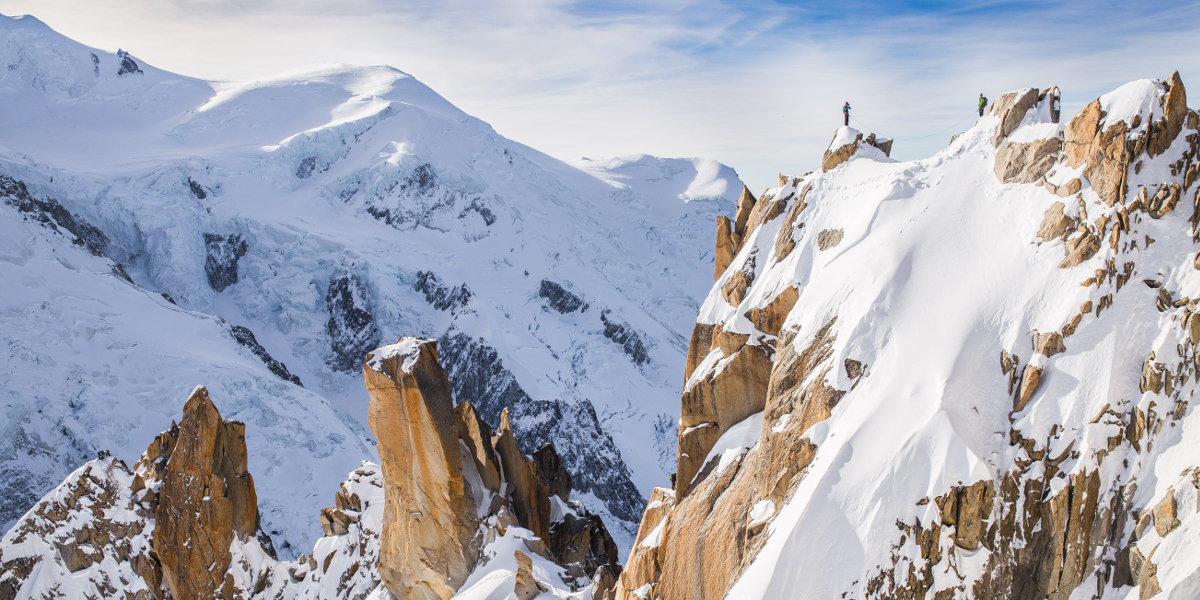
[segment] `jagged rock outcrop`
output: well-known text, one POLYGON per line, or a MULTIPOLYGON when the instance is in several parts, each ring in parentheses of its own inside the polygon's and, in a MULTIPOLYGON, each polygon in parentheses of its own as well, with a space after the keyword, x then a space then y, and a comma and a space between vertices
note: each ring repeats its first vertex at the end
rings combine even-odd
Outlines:
POLYGON ((326 327, 332 353, 329 359, 330 368, 349 373, 360 365, 366 353, 379 345, 381 333, 372 313, 368 286, 355 273, 345 273, 330 279, 326 297, 326 311, 329 316, 326 327))
POLYGON ((448 600, 466 580, 478 560, 480 544, 474 540, 477 527, 476 505, 462 473, 462 460, 449 383, 437 359, 436 341, 419 338, 404 338, 392 345, 372 351, 362 370, 370 396, 369 421, 378 443, 385 484, 385 513, 379 561, 379 575, 393 595, 404 598, 448 600))
POLYGON ((473 463, 485 488, 494 493, 501 492, 501 474, 499 460, 492 443, 494 433, 470 402, 459 402, 454 409, 455 425, 459 439, 466 445, 473 463))
POLYGON ((714 281, 718 280, 732 262, 735 255, 731 226, 731 222, 728 217, 719 214, 716 218, 716 236, 714 270, 714 281))
MULTIPOLYGON (((382 464, 385 511, 380 541, 379 577, 396 597, 449 599, 467 579, 488 542, 512 524, 521 526, 538 538, 531 550, 555 561, 575 577, 590 577, 601 566, 619 570, 616 547, 600 519, 569 500, 572 481, 553 446, 543 446, 529 459, 518 446, 506 408, 502 413, 500 429, 494 433, 470 403, 454 405, 448 378, 438 361, 436 340, 405 338, 371 352, 363 370, 371 396, 370 423, 377 437, 382 464), (479 536, 482 530, 490 530, 486 538, 479 536)), ((341 535, 351 527, 350 511, 358 511, 352 496, 338 495, 339 506, 321 513, 329 535, 341 535)))
POLYGON ((747 228, 750 218, 751 213, 756 204, 757 200, 747 187, 743 185, 742 191, 739 197, 736 208, 731 237, 733 248, 733 254, 736 255, 740 250, 746 236, 747 228))
POLYGON ((1039 102, 1039 90, 1035 88, 1027 88, 1025 89, 1006 93, 993 103, 989 111, 989 115, 997 117, 1000 121, 993 137, 992 143, 994 147, 999 147, 1002 141, 1012 133, 1019 126, 1029 110, 1039 102))
POLYGON ((179 423, 155 438, 133 469, 102 452, 100 459, 88 462, 45 498, 8 533, 0 547, 0 598, 35 597, 107 597, 122 593, 133 600, 247 598, 264 588, 273 573, 243 560, 247 554, 276 559, 271 539, 261 530, 254 481, 246 466, 245 425, 236 421, 222 419, 203 386, 191 393, 179 423))
POLYGON ((176 599, 206 599, 235 594, 233 579, 228 574, 232 558, 230 547, 235 538, 244 542, 257 538, 259 514, 253 478, 247 470, 245 425, 237 421, 223 420, 203 387, 198 387, 185 404, 182 420, 171 442, 156 440, 147 451, 146 459, 157 463, 166 459, 157 496, 156 521, 152 542, 153 548, 161 563, 164 584, 176 599))
POLYGON ((243 326, 231 326, 231 333, 236 341, 247 348, 265 364, 271 372, 286 381, 302 386, 300 379, 289 371, 284 363, 277 360, 259 343, 250 329, 243 326))
POLYGON ((569 501, 572 484, 570 475, 565 469, 561 459, 553 445, 548 444, 543 446, 533 453, 531 457, 540 479, 545 482, 549 493, 557 497, 564 502, 569 501))
POLYGON ((678 459, 676 472, 678 493, 684 496, 704 465, 710 449, 729 428, 755 413, 761 412, 765 404, 771 363, 770 355, 764 346, 747 344, 748 336, 720 330, 713 333, 712 346, 702 364, 696 370, 685 386, 681 404, 678 459), (719 361, 725 366, 719 371, 710 370, 719 361))
POLYGON ((546 482, 539 477, 536 465, 527 459, 518 447, 509 421, 508 408, 501 415, 501 424, 493 439, 493 443, 499 456, 506 481, 513 487, 512 491, 514 510, 521 524, 543 540, 549 539, 550 517, 550 492, 546 482))
POLYGON ((464 284, 457 286, 445 286, 434 273, 426 271, 418 271, 416 279, 413 286, 415 290, 423 293, 426 301, 436 309, 444 311, 456 311, 466 306, 469 302, 473 295, 469 288, 464 284))
POLYGON ((1038 183, 1054 164, 1062 147, 1062 141, 1055 137, 1024 143, 1005 141, 998 146, 995 164, 995 173, 998 180, 1004 183, 1038 183))
POLYGON ((248 252, 248 243, 239 234, 232 234, 227 236, 209 233, 205 233, 204 237, 206 252, 205 271, 210 287, 219 294, 238 281, 238 262, 248 252))
POLYGON ((0 175, 0 196, 8 206, 12 206, 24 215, 26 219, 32 219, 59 233, 66 229, 73 244, 84 247, 95 256, 102 256, 110 241, 104 232, 79 216, 72 213, 65 208, 54 198, 46 197, 40 200, 32 195, 24 182, 5 175, 0 175))
POLYGON ((456 401, 472 403, 482 419, 494 429, 499 427, 502 411, 508 407, 517 444, 524 452, 531 452, 547 444, 554 444, 566 470, 571 476, 573 488, 584 493, 591 493, 603 501, 614 516, 628 522, 636 522, 646 502, 632 481, 632 476, 612 438, 603 428, 590 401, 534 400, 528 396, 500 359, 498 353, 480 339, 452 330, 439 341, 439 357, 448 374, 456 401))
POLYGON ((885 156, 890 156, 893 140, 889 138, 877 137, 873 132, 865 137, 863 133, 848 126, 837 129, 828 149, 827 149, 822 157, 821 170, 828 171, 848 160, 861 148, 868 147, 879 150, 885 156))
MULTIPOLYGON (((1200 484, 1192 440, 1200 326, 1193 251, 1200 216, 1188 220, 1174 209, 1192 199, 1200 120, 1182 104, 1183 84, 1174 74, 1168 82, 1139 81, 1099 99, 1069 123, 1056 161, 1058 90, 1024 90, 1008 95, 960 141, 962 154, 996 160, 941 169, 919 161, 899 166, 874 185, 839 178, 839 172, 814 174, 774 239, 773 254, 786 257, 799 245, 808 257, 831 245, 829 236, 801 236, 800 209, 835 225, 851 214, 886 215, 894 197, 913 204, 884 226, 846 226, 857 248, 886 248, 897 256, 883 269, 894 282, 881 284, 880 253, 867 251, 865 260, 814 264, 776 259, 747 277, 738 299, 756 298, 751 311, 712 291, 694 328, 682 395, 678 490, 657 489, 643 516, 635 547, 615 590, 615 598, 671 600, 701 598, 1028 599, 1192 597, 1200 563, 1192 554, 1200 484), (907 236, 943 236, 948 228, 990 228, 998 214, 1041 225, 1007 246, 1008 257, 974 254, 975 263, 928 261, 929 239, 908 247, 907 236), (986 259, 989 269, 1012 269, 1002 301, 970 289, 992 279, 957 286, 946 278, 986 259), (711 390, 763 377, 769 382, 760 402, 745 410, 745 393, 717 400, 711 390), (977 372, 978 339, 1004 340, 999 374, 977 372), (1010 204, 1002 209, 956 201, 968 179, 1010 204), (961 313, 973 315, 958 324, 948 360, 938 361, 944 339, 933 334, 961 313), (755 411, 717 436, 702 432, 718 426, 711 414, 755 411), (738 366, 738 356, 757 343, 768 359, 738 366), (922 369, 936 363, 936 392, 913 391, 931 381, 922 369), (905 294, 922 272, 929 278, 925 294, 905 294), (927 228, 916 226, 934 206, 954 218, 929 217, 927 228), (1060 268, 1087 271, 1064 285, 1060 268), (908 318, 899 304, 906 297, 920 305, 908 318), (894 338, 917 323, 910 344, 894 338), (949 468, 964 455, 980 459, 968 466, 949 468), (1014 291, 1036 272, 1036 289, 1014 291), (938 193, 939 176, 957 181, 938 193), (896 435, 894 445, 879 444, 876 438, 896 435), (859 202, 873 192, 882 202, 859 202), (912 430, 898 434, 919 413, 912 430)), ((976 241, 962 238, 938 250, 954 256, 976 241)))
POLYGON ((126 593, 136 600, 161 599, 161 569, 148 541, 154 522, 148 491, 138 485, 139 478, 121 461, 110 457, 85 463, 20 519, 0 542, 0 599, 55 597, 66 592, 81 597, 103 597, 116 592, 114 584, 122 580, 133 583, 126 593))
POLYGON ((576 311, 585 312, 590 307, 583 299, 569 291, 557 283, 543 279, 539 288, 539 297, 546 299, 550 307, 561 314, 571 313, 576 311))

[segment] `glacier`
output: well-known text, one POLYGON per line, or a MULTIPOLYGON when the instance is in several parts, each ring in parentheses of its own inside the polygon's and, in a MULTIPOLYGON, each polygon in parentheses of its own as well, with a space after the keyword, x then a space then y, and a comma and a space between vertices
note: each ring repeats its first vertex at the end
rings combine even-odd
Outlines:
POLYGON ((36 500, 102 449, 132 464, 156 433, 167 428, 195 384, 219 391, 221 414, 247 423, 250 468, 256 475, 263 521, 282 557, 297 557, 321 535, 316 517, 329 491, 363 460, 376 460, 359 370, 364 351, 408 334, 438 338, 457 400, 470 400, 490 420, 509 406, 524 450, 554 441, 587 507, 601 514, 625 554, 649 492, 674 470, 676 396, 692 323, 711 282, 714 216, 731 212, 742 185, 733 169, 710 160, 644 156, 563 162, 506 138, 402 71, 389 67, 315 66, 252 82, 210 82, 169 73, 123 51, 108 53, 73 42, 32 17, 0 17, 0 106, 0 275, 6 283, 0 297, 0 387, 5 391, 0 424, 0 521, 7 530, 36 500))

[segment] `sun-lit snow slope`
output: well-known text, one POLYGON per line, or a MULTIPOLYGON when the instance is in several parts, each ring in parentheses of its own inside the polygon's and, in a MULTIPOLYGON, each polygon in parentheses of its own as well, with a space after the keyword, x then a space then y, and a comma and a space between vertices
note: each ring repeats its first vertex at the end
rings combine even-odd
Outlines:
MULTIPOLYGON (((496 426, 501 408, 511 405, 519 441, 528 445, 554 441, 572 473, 580 496, 604 515, 635 523, 646 494, 673 470, 677 389, 693 315, 711 280, 713 217, 730 209, 742 185, 732 169, 708 160, 643 157, 566 164, 502 137, 411 77, 390 67, 319 67, 242 84, 212 84, 157 70, 133 57, 93 50, 66 39, 31 17, 0 17, 0 106, 0 174, 25 184, 37 198, 51 198, 106 235, 100 251, 122 265, 147 299, 166 292, 179 304, 148 311, 130 302, 83 310, 87 315, 114 314, 130 323, 118 329, 146 358, 113 370, 123 383, 152 373, 175 393, 125 389, 106 396, 95 408, 129 416, 133 424, 115 420, 109 431, 79 428, 72 458, 48 458, 32 500, 103 444, 128 461, 144 449, 112 432, 127 428, 161 431, 178 406, 143 413, 129 409, 201 384, 214 389, 236 385, 204 379, 237 345, 197 352, 198 362, 170 363, 166 346, 143 342, 141 336, 183 349, 199 344, 188 329, 157 327, 157 313, 218 316, 252 331, 259 345, 306 386, 286 389, 315 410, 321 401, 365 424, 366 397, 358 370, 365 351, 406 334, 441 338, 440 354, 459 399, 473 401, 496 426)), ((45 392, 8 385, 6 402, 39 430, 52 430, 57 419, 36 413, 34 398, 93 393, 107 384, 84 367, 71 382, 44 375, 45 392)), ((271 461, 308 463, 325 449, 300 445, 268 457, 253 450, 276 442, 254 426, 250 466, 257 474, 271 461)), ((52 339, 28 340, 21 316, 0 325, 7 340, 56 347, 52 339)), ((346 456, 311 489, 326 490, 363 456, 346 456)), ((348 437, 335 418, 308 421, 312 429, 348 437)), ((370 436, 364 427, 336 446, 357 449, 370 436)), ((14 280, 39 277, 42 267, 26 262, 14 280)), ((6 464, 23 471, 29 453, 9 453, 6 464)), ((615 523, 610 529, 624 549, 631 534, 615 523)), ((264 499, 288 504, 293 496, 262 493, 264 499)), ((2 482, 6 499, 17 480, 2 482)), ((4 302, 18 302, 17 294, 5 291, 4 302)), ((288 540, 307 548, 312 538, 288 540)), ((95 360, 109 360, 107 345, 95 360)), ((24 508, 3 513, 11 521, 24 508)))
MULTIPOLYGON (((893 568, 898 586, 926 565, 903 526, 939 522, 938 506, 928 500, 981 480, 996 480, 996 511, 1001 510, 1000 484, 1010 472, 1021 482, 1043 476, 1021 469, 1046 457, 1062 461, 1047 483, 1046 499, 1065 488, 1075 475, 1097 472, 1104 507, 1117 493, 1131 514, 1154 507, 1174 486, 1184 527, 1160 539, 1151 529, 1135 545, 1159 564, 1158 581, 1166 591, 1187 578, 1194 593, 1200 580, 1194 468, 1200 466, 1200 416, 1189 404, 1195 391, 1194 356, 1183 321, 1200 293, 1191 225, 1196 186, 1187 188, 1175 209, 1158 218, 1129 207, 1128 229, 1114 247, 1106 234, 1145 184, 1153 197, 1160 183, 1184 182, 1176 167, 1195 155, 1195 115, 1164 154, 1129 165, 1128 198, 1108 207, 1084 178, 1081 198, 1056 196, 1044 185, 999 183, 995 173, 997 117, 985 117, 934 157, 910 162, 858 158, 766 193, 781 198, 810 185, 794 238, 797 247, 781 261, 769 260, 783 217, 758 227, 707 299, 697 321, 762 338, 744 314, 794 285, 800 294, 782 329, 799 328, 792 347, 801 352, 830 320, 833 340, 830 370, 812 369, 832 387, 846 391, 828 418, 807 432, 817 454, 788 502, 773 519, 765 546, 727 595, 731 598, 887 597, 887 582, 871 579, 893 568), (1065 238, 1038 239, 1045 211, 1061 200, 1067 214, 1100 232, 1099 252, 1076 266, 1062 268, 1065 238), (1041 383, 1025 408, 1014 411, 1014 391, 1001 366, 1002 351, 1017 355, 1018 371, 1030 363, 1041 370, 1041 383), (720 288, 757 252, 753 284, 739 308, 723 299, 720 288), (1065 340, 1065 352, 1047 356, 1031 350, 1035 334, 1061 331, 1082 311, 1082 319, 1065 340), (1160 383, 1159 389, 1139 390, 1144 361, 1160 383), (861 362, 866 376, 852 380, 843 365, 847 359, 861 362), (1132 434, 1131 418, 1150 430, 1132 434), (817 240, 841 237, 830 248, 817 240)), ((1131 141, 1163 112, 1164 85, 1143 80, 1100 99, 1111 127, 1120 118, 1132 125, 1131 141)), ((933 591, 959 587, 953 597, 972 597, 991 551, 954 548, 952 528, 943 526, 938 544, 949 545, 953 570, 938 564, 933 591)), ((1062 135, 1062 125, 1050 124, 1046 111, 1032 110, 1010 139, 1026 142, 1062 135)), ((1100 572, 1129 557, 1115 554, 1129 541, 1133 523, 1114 524, 1116 539, 1092 557, 1100 572)), ((1060 165, 1046 177, 1061 184, 1080 175, 1060 165)), ((1108 588, 1105 597, 1139 597, 1136 587, 1108 588)), ((763 440, 784 428, 785 423, 763 423, 763 440)), ((1095 573, 1079 590, 1098 590, 1095 573)), ((1005 540, 1020 549, 1022 539, 1005 540)))

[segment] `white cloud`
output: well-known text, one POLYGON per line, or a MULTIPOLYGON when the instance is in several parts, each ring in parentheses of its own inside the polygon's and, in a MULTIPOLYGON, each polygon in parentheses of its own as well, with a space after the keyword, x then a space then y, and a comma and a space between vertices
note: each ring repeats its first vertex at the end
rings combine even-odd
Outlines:
POLYGON ((981 91, 993 98, 1016 87, 1060 85, 1067 113, 1128 79, 1165 76, 1178 67, 1186 82, 1200 75, 1195 29, 1181 27, 1200 12, 1196 6, 1129 10, 1140 22, 1102 5, 1049 5, 1038 11, 997 12, 991 4, 956 5, 954 14, 886 13, 885 6, 849 5, 841 10, 680 0, 615 4, 527 0, 497 1, 449 0, 441 2, 185 0, 0 0, 0 14, 30 13, 80 42, 110 50, 121 47, 157 67, 209 79, 256 79, 312 63, 390 64, 414 75, 466 111, 491 123, 500 133, 561 158, 597 157, 644 152, 666 156, 707 156, 735 166, 756 192, 775 182, 775 172, 797 174, 814 168, 840 117, 840 103, 850 100, 856 119, 898 139, 894 152, 902 159, 930 155, 972 122, 974 100, 981 91))

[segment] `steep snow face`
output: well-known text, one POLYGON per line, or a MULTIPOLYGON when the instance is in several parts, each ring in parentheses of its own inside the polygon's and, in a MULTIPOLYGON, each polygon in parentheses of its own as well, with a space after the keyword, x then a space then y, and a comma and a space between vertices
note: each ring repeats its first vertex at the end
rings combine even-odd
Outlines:
POLYGON ((7 280, 43 284, 5 291, 0 328, 11 347, 4 364, 12 436, 3 463, 4 521, 11 523, 38 496, 99 448, 131 461, 180 408, 172 403, 198 382, 224 391, 223 415, 251 423, 250 468, 266 477, 259 484, 265 522, 283 556, 312 544, 318 497, 294 494, 297 482, 324 490, 372 451, 360 370, 365 351, 409 334, 439 339, 457 400, 471 400, 496 427, 501 408, 520 404, 524 418, 544 424, 521 441, 529 453, 545 442, 592 444, 592 448, 560 449, 582 496, 591 497, 623 550, 628 548, 644 496, 673 470, 677 389, 693 315, 704 295, 712 263, 713 217, 730 211, 741 185, 732 169, 708 160, 637 157, 566 164, 502 137, 411 77, 391 67, 320 66, 246 84, 213 84, 160 71, 132 56, 110 54, 76 44, 29 17, 0 18, 6 70, 0 73, 0 172, 99 232, 96 258, 60 250, 66 244, 6 208, 4 226, 35 242, 5 241, 7 280), (115 266, 134 286, 109 275, 115 266))
MULTIPOLYGON (((827 327, 832 346, 827 364, 811 371, 828 386, 845 391, 829 418, 807 430, 817 454, 787 501, 770 522, 766 544, 727 594, 731 598, 900 597, 905 586, 975 597, 974 584, 986 578, 989 555, 1019 549, 1031 538, 1028 530, 1004 533, 1000 515, 1028 493, 1036 503, 1073 488, 1116 521, 1095 556, 1080 556, 1078 589, 1103 592, 1105 598, 1139 597, 1120 564, 1128 565, 1131 547, 1160 565, 1155 585, 1191 597, 1200 573, 1195 547, 1198 430, 1194 345, 1200 338, 1200 322, 1193 315, 1200 286, 1191 226, 1198 119, 1194 111, 1166 154, 1129 163, 1128 197, 1111 207, 1084 180, 1079 195, 1056 196, 1044 185, 999 183, 995 174, 997 116, 984 117, 933 158, 908 162, 879 161, 861 154, 835 168, 766 192, 776 198, 799 194, 807 204, 793 230, 781 231, 782 217, 757 228, 700 309, 698 321, 750 336, 750 343, 774 343, 745 316, 793 286, 799 295, 783 326, 785 341, 799 354, 827 327), (983 509, 983 531, 998 536, 995 548, 959 540, 938 506, 948 491, 983 481, 996 486, 983 509), (912 530, 922 524, 942 533, 931 542, 952 555, 929 582, 914 581, 927 562, 912 530), (1178 523, 1133 531, 1128 515, 1146 514, 1164 502, 1179 507, 1178 523), (721 294, 724 281, 748 268, 753 284, 738 307, 721 294), (1097 236, 1096 248, 1077 267, 1059 264, 1081 234, 1097 236), (1072 223, 1070 230, 1039 237, 1059 203, 1072 223), (788 235, 797 246, 780 260, 780 237, 788 235), (1047 343, 1043 334, 1066 335, 1063 349, 1047 343), (1023 400, 1022 372, 1031 395, 1023 400)), ((1110 125, 1121 119, 1142 127, 1128 135, 1132 145, 1149 120, 1162 118, 1167 86, 1151 80, 1131 84, 1101 98, 1110 125)), ((1056 137, 1061 128, 1038 106, 1010 139, 1030 141, 1056 137)), ((786 429, 788 416, 762 425, 761 441, 786 429)), ((716 359, 701 362, 693 379, 720 367, 716 359)), ((1079 177, 1060 163, 1047 179, 1079 177)), ((1064 515, 1043 514, 1038 529, 1064 515)))

